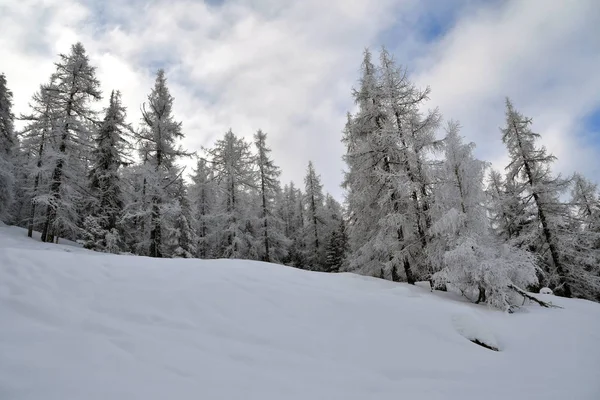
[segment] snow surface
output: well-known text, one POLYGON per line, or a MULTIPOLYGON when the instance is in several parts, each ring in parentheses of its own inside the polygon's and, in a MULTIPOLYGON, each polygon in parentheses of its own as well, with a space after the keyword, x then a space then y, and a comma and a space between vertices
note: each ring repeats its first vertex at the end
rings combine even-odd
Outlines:
POLYGON ((516 399, 600 399, 600 305, 588 301, 551 298, 565 309, 545 309, 532 304, 511 315, 466 302, 449 293, 430 293, 426 286, 412 286, 349 274, 314 273, 266 263, 231 260, 165 260, 95 253, 73 246, 43 244, 25 237, 25 230, 0 226, 0 400, 123 399, 327 399, 516 399), (483 335, 496 342, 501 351, 490 351, 467 340, 463 335, 483 335))
POLYGON ((452 316, 453 325, 459 334, 471 341, 477 341, 495 349, 499 349, 500 347, 494 334, 491 332, 486 323, 473 314, 460 313, 452 316))

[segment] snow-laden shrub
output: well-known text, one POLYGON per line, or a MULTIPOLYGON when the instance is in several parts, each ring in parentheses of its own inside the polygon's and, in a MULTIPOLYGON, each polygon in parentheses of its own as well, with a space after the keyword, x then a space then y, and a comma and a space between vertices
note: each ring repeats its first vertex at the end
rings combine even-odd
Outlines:
POLYGON ((464 294, 478 293, 477 302, 484 302, 494 307, 507 311, 511 305, 515 305, 522 299, 508 286, 513 285, 521 287, 537 283, 536 270, 533 257, 528 253, 507 245, 499 245, 493 242, 487 243, 482 243, 474 237, 466 237, 461 243, 444 255, 444 268, 432 276, 436 284, 446 284, 464 294))
POLYGON ((87 216, 84 220, 83 225, 83 231, 82 233, 83 239, 78 242, 83 244, 84 248, 97 251, 104 251, 104 244, 103 242, 106 234, 106 230, 102 228, 100 220, 98 217, 91 216, 87 216))
POLYGON ((105 246, 104 251, 109 253, 118 254, 121 252, 121 245, 120 247, 121 240, 120 235, 117 229, 113 228, 105 234, 105 246))
POLYGON ((78 241, 83 244, 84 248, 96 251, 118 254, 121 252, 122 246, 122 241, 121 236, 118 230, 114 228, 109 231, 100 226, 102 222, 100 217, 89 216, 85 218, 83 225, 83 240, 78 241))

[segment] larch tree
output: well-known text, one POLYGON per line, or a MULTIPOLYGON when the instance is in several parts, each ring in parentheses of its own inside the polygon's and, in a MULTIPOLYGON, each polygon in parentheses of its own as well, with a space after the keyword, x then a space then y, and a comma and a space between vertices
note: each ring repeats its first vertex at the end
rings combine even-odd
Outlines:
POLYGON ((344 267, 348 248, 348 239, 343 214, 342 208, 339 202, 328 193, 325 199, 325 208, 324 212, 325 216, 325 272, 338 272, 344 267))
POLYGON ((14 131, 14 115, 12 111, 12 99, 13 95, 7 86, 6 76, 0 72, 0 189, 0 220, 7 218, 9 210, 14 198, 15 182, 15 171, 14 160, 15 156, 14 151, 16 147, 16 139, 14 131))
POLYGON ((432 278, 433 282, 438 285, 448 285, 477 302, 485 302, 501 309, 509 310, 521 298, 511 287, 523 287, 537 283, 536 271, 533 256, 520 249, 504 244, 492 234, 487 216, 486 199, 484 188, 484 178, 487 164, 473 157, 474 143, 464 143, 459 135, 459 124, 450 120, 447 129, 447 134, 444 140, 444 158, 437 171, 437 183, 435 193, 435 218, 430 229, 431 239, 428 247, 430 258, 438 267, 432 278))
POLYGON ((370 53, 366 50, 362 68, 361 88, 353 93, 360 110, 348 120, 344 138, 347 149, 345 160, 348 165, 344 185, 348 193, 349 231, 352 254, 349 268, 371 275, 380 275, 382 268, 395 280, 403 279, 410 283, 431 273, 426 251, 428 243, 427 228, 431 225, 429 175, 426 154, 436 146, 435 131, 439 123, 439 116, 436 110, 423 114, 420 110, 429 93, 429 89, 420 90, 415 87, 384 49, 381 54, 381 65, 378 69, 372 64, 370 53))
POLYGON ((350 262, 348 268, 366 274, 373 275, 375 271, 379 272, 386 262, 385 250, 378 246, 376 237, 379 230, 378 221, 380 217, 381 209, 378 198, 381 193, 387 195, 387 189, 377 173, 379 166, 379 156, 375 138, 376 132, 381 129, 386 118, 381 91, 378 81, 376 68, 372 61, 371 52, 367 49, 364 53, 364 59, 361 67, 362 73, 359 90, 353 90, 353 96, 359 109, 355 116, 348 114, 343 139, 347 151, 343 157, 347 165, 347 169, 344 176, 343 186, 346 191, 346 205, 349 216, 348 234, 351 253, 350 262))
POLYGON ((289 244, 287 250, 287 255, 282 261, 287 265, 302 269, 306 269, 304 226, 304 212, 303 195, 300 189, 296 188, 293 182, 288 183, 290 184, 284 186, 279 212, 284 223, 284 234, 289 240, 289 244))
POLYGON ((56 141, 54 135, 57 130, 53 128, 60 122, 56 115, 58 107, 55 96, 54 81, 52 80, 47 84, 41 85, 39 90, 33 96, 29 105, 30 113, 19 116, 21 120, 26 122, 25 127, 18 132, 19 138, 19 156, 17 172, 18 185, 20 189, 18 204, 15 210, 15 221, 19 224, 24 223, 28 230, 28 236, 32 237, 34 228, 41 224, 42 214, 37 206, 48 192, 48 186, 49 178, 52 172, 52 165, 49 158, 50 151, 56 141))
POLYGON ((176 143, 184 137, 182 132, 181 123, 175 120, 173 114, 173 98, 167 86, 167 82, 164 70, 160 69, 157 73, 155 84, 148 96, 148 102, 142 106, 142 128, 138 135, 145 167, 142 190, 145 197, 150 200, 144 204, 146 213, 149 214, 149 234, 148 255, 152 257, 163 257, 165 250, 163 246, 163 228, 173 221, 177 204, 176 194, 177 190, 175 183, 182 172, 176 163, 179 158, 190 155, 176 143))
POLYGON ((571 191, 571 205, 575 207, 574 213, 581 226, 584 230, 600 232, 600 195, 598 191, 598 186, 594 184, 581 175, 579 174, 575 174, 571 191))
POLYGON ((88 57, 82 44, 76 43, 69 54, 61 54, 52 78, 54 84, 47 89, 54 91, 53 97, 57 107, 53 115, 56 119, 52 125, 54 144, 49 151, 52 171, 47 195, 38 202, 46 206, 41 238, 46 242, 51 242, 61 235, 69 235, 76 236, 80 228, 79 217, 83 200, 87 195, 85 191, 85 182, 96 115, 91 106, 91 102, 101 99, 100 85, 95 75, 95 68, 90 65, 88 57))
POLYGON ((177 258, 195 258, 197 253, 198 237, 194 228, 195 224, 191 204, 188 197, 187 188, 182 178, 176 182, 177 188, 176 196, 178 209, 176 213, 176 217, 175 222, 170 231, 169 239, 171 243, 171 247, 170 256, 177 258))
POLYGON ((213 173, 209 167, 208 162, 202 158, 198 158, 197 166, 191 177, 190 197, 194 218, 194 227, 197 237, 197 251, 196 256, 203 259, 210 258, 214 254, 216 230, 214 228, 214 219, 217 208, 217 196, 215 182, 213 173))
POLYGON ((570 205, 571 213, 570 223, 567 227, 567 231, 560 236, 562 245, 567 248, 566 257, 571 262, 577 264, 578 268, 571 278, 577 281, 575 295, 600 302, 600 197, 597 186, 579 174, 575 174, 572 184, 570 205))
POLYGON ((109 104, 105 112, 105 116, 94 139, 95 147, 92 152, 92 165, 89 175, 89 182, 90 192, 93 197, 90 206, 91 212, 84 222, 85 247, 99 251, 118 252, 122 246, 120 245, 122 234, 119 224, 124 209, 123 186, 119 170, 129 159, 130 140, 133 130, 126 120, 126 110, 121 101, 121 93, 113 91, 110 97, 109 104))
POLYGON ((238 138, 230 129, 222 139, 218 140, 213 148, 208 150, 208 155, 220 195, 220 201, 219 208, 214 216, 219 235, 216 252, 218 257, 233 258, 250 258, 253 254, 257 254, 257 239, 253 227, 253 216, 249 204, 253 206, 253 193, 256 189, 256 173, 253 167, 253 160, 249 144, 242 138, 238 138))
POLYGON ((384 47, 380 54, 382 90, 387 110, 388 117, 382 136, 388 138, 389 145, 387 153, 383 161, 383 169, 386 174, 400 178, 393 181, 401 186, 392 192, 397 199, 392 200, 395 215, 404 207, 404 215, 410 215, 411 223, 417 228, 411 232, 406 225, 397 234, 399 242, 403 242, 404 251, 403 262, 407 281, 412 284, 416 278, 425 279, 435 270, 427 256, 429 240, 427 233, 431 226, 431 187, 428 154, 435 151, 440 147, 440 143, 436 138, 436 133, 440 120, 440 116, 436 108, 425 113, 421 111, 423 104, 428 98, 430 91, 429 86, 423 90, 417 88, 409 81, 405 70, 398 66, 384 47), (410 199, 407 203, 403 191, 410 195, 410 199), (416 268, 410 268, 409 261, 416 268), (414 240, 418 240, 418 245, 413 244, 414 240), (410 248, 414 250, 405 251, 410 248))
POLYGON ((516 190, 518 190, 513 180, 505 180, 501 173, 495 170, 491 170, 489 175, 488 186, 486 191, 487 197, 488 210, 491 220, 491 227, 497 236, 522 248, 523 243, 521 233, 527 226, 530 222, 531 218, 528 214, 528 210, 524 203, 520 201, 520 197, 516 190))
POLYGON ((320 180, 320 176, 316 173, 312 162, 309 162, 306 175, 304 180, 305 184, 304 201, 306 205, 305 225, 306 245, 306 252, 308 264, 310 269, 320 271, 325 269, 325 229, 324 200, 323 187, 320 180))
POLYGON ((275 212, 275 205, 276 199, 281 190, 279 182, 280 169, 274 163, 270 156, 271 149, 266 144, 267 135, 261 129, 254 136, 254 142, 256 150, 255 161, 257 172, 257 180, 258 194, 260 198, 259 235, 262 239, 262 248, 260 252, 260 257, 263 261, 270 262, 279 262, 286 256, 287 250, 288 240, 282 232, 283 222, 275 212))
POLYGON ((123 210, 119 224, 124 227, 122 239, 126 248, 135 255, 148 255, 150 240, 149 230, 150 222, 150 215, 151 211, 149 197, 147 192, 148 186, 147 180, 148 176, 152 174, 152 168, 148 161, 147 153, 142 148, 139 152, 142 157, 141 163, 129 165, 121 168, 122 181, 125 182, 123 194, 124 204, 123 210))
POLYGON ((565 249, 560 248, 559 227, 568 210, 560 200, 560 196, 566 189, 568 182, 551 174, 550 167, 555 160, 554 156, 548 153, 544 147, 537 146, 536 142, 541 136, 531 130, 532 119, 525 117, 514 108, 510 100, 506 99, 506 124, 502 131, 502 139, 507 147, 510 158, 510 164, 506 167, 507 173, 507 179, 514 188, 513 192, 519 194, 520 200, 531 212, 533 221, 528 231, 521 232, 527 239, 526 245, 545 259, 544 268, 547 275, 549 285, 555 289, 555 293, 567 296, 572 294, 570 278, 572 274, 571 267, 577 267, 567 265, 564 257, 565 249))

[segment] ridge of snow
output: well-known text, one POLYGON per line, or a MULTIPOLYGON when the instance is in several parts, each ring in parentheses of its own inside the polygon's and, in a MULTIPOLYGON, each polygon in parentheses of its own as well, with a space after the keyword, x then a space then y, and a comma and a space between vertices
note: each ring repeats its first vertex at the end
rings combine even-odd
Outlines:
POLYGON ((489 347, 496 349, 500 349, 496 337, 483 320, 472 314, 462 313, 452 315, 452 324, 459 334, 472 342, 477 341, 489 347))

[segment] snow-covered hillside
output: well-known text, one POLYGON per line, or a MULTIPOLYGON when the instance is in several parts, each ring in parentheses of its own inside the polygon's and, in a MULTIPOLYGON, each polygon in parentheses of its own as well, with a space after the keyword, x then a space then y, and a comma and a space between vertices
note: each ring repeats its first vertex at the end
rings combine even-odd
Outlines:
POLYGON ((565 309, 545 309, 533 304, 512 315, 467 303, 447 293, 430 293, 429 289, 348 274, 313 273, 276 265, 245 261, 159 260, 141 257, 105 255, 70 246, 43 244, 26 238, 24 230, 0 226, 0 399, 12 400, 119 399, 327 399, 545 399, 600 399, 600 305, 586 301, 542 296, 565 309), (501 350, 495 353, 465 339, 471 335, 495 343, 501 350))

